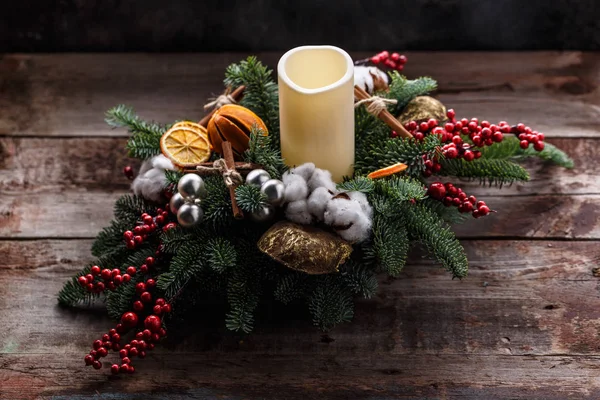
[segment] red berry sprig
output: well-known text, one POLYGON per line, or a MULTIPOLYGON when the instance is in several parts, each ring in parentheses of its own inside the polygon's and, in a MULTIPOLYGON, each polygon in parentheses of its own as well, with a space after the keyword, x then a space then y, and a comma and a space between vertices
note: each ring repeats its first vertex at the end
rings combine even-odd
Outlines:
MULTIPOLYGON (((111 269, 102 269, 98 266, 92 266, 89 274, 87 274, 78 278, 78 283, 89 292, 96 293, 100 293, 106 290, 114 291, 119 286, 130 281, 133 276, 135 276, 138 271, 144 274, 148 272, 149 266, 155 265, 155 257, 147 257, 144 264, 137 268, 134 266, 128 266, 124 274, 119 268, 111 269)), ((161 254, 159 249, 156 254, 157 256, 161 254)))
POLYGON ((156 215, 154 217, 147 213, 141 215, 139 224, 132 229, 134 230, 128 230, 123 233, 123 238, 125 241, 127 248, 134 249, 143 243, 147 239, 149 235, 155 232, 161 226, 168 222, 169 212, 160 208, 156 210, 156 215))
POLYGON ((107 356, 110 350, 118 351, 121 359, 121 364, 112 364, 110 369, 113 374, 125 372, 131 373, 135 371, 131 359, 135 357, 145 358, 147 351, 154 349, 156 343, 166 336, 166 331, 162 326, 161 316, 171 312, 171 306, 162 298, 158 298, 152 306, 152 295, 150 291, 155 287, 156 283, 154 279, 149 279, 136 285, 136 292, 141 300, 135 301, 133 306, 135 311, 128 311, 123 314, 119 323, 100 339, 93 342, 93 349, 84 357, 85 365, 92 365, 95 370, 103 367, 100 359, 107 356), (138 313, 145 311, 146 306, 151 306, 151 313, 143 320, 143 328, 136 333, 134 338, 124 346, 120 345, 122 335, 139 326, 140 320, 138 313))
POLYGON ((428 193, 430 197, 442 201, 446 207, 454 206, 457 207, 459 212, 464 213, 471 213, 474 218, 485 216, 492 212, 484 201, 477 201, 476 196, 469 196, 460 188, 456 187, 451 183, 432 182, 428 188, 428 193))
POLYGON ((394 70, 401 72, 408 60, 406 56, 395 52, 391 54, 387 51, 383 51, 371 57, 370 60, 373 64, 378 65, 382 64, 387 67, 394 70))

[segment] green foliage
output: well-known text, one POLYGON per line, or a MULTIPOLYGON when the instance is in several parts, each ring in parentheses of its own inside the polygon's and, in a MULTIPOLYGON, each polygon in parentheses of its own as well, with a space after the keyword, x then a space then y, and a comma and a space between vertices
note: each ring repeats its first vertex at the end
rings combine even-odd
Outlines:
POLYGON ((428 198, 423 201, 424 205, 428 207, 431 211, 435 212, 441 219, 450 224, 461 223, 466 221, 468 214, 464 214, 459 212, 457 207, 447 207, 440 201, 432 198, 428 198))
POLYGON ((414 80, 409 80, 396 71, 393 71, 390 75, 391 79, 390 88, 387 98, 395 99, 399 102, 389 111, 394 115, 399 115, 406 105, 414 98, 420 96, 425 95, 436 90, 437 88, 437 82, 429 77, 421 77, 414 80))
POLYGON ((226 86, 237 87, 245 85, 244 95, 239 104, 252 110, 264 121, 275 148, 279 148, 279 111, 278 88, 276 83, 273 79, 273 72, 265 66, 255 57, 252 56, 238 63, 230 65, 225 72, 225 78, 224 82, 226 86))
POLYGON ((231 309, 226 318, 226 324, 227 328, 233 331, 248 333, 253 329, 254 319, 254 312, 257 306, 261 291, 259 275, 253 267, 253 263, 244 263, 236 268, 228 281, 227 294, 228 301, 231 309))
POLYGON ((160 139, 162 135, 168 128, 167 126, 162 126, 153 122, 148 122, 144 121, 137 116, 132 108, 123 105, 119 105, 107 111, 105 120, 112 128, 122 127, 127 128, 132 135, 126 146, 130 157, 145 159, 160 154, 160 139))
POLYGON ((173 192, 177 191, 176 190, 177 184, 181 178, 185 173, 181 171, 177 170, 175 171, 167 170, 165 171, 165 175, 167 182, 167 186, 172 186, 173 192))
POLYGON ((249 147, 244 154, 244 157, 247 162, 259 164, 266 170, 273 179, 280 179, 283 173, 287 171, 288 168, 285 164, 281 156, 279 146, 273 136, 263 135, 261 130, 254 128, 251 130, 249 147))
POLYGON ((540 152, 536 151, 531 145, 526 149, 520 148, 520 142, 517 137, 505 135, 504 139, 501 143, 496 143, 492 146, 487 146, 481 149, 482 155, 482 159, 511 159, 518 160, 530 157, 537 157, 546 160, 563 167, 568 168, 573 168, 574 164, 572 159, 565 153, 553 145, 546 142, 544 149, 540 152))
POLYGON ((400 207, 400 215, 403 219, 410 238, 422 242, 433 256, 441 263, 444 268, 452 273, 454 277, 461 278, 467 276, 468 266, 468 261, 463 248, 460 243, 445 222, 439 218, 437 214, 425 206, 419 203, 413 205, 409 203, 402 203, 400 207))
POLYGON ((364 298, 370 298, 375 295, 378 287, 378 283, 375 275, 375 271, 366 266, 349 261, 345 267, 343 272, 341 272, 341 279, 345 285, 353 294, 358 295, 364 298))
POLYGON ((205 253, 207 254, 206 258, 207 264, 211 269, 218 273, 223 273, 235 267, 238 261, 236 249, 229 241, 221 237, 210 238, 207 244, 205 253))
POLYGON ((442 168, 440 175, 449 175, 469 179, 478 179, 482 183, 487 183, 490 185, 497 185, 502 186, 503 184, 512 183, 516 181, 529 181, 529 174, 523 167, 511 161, 502 159, 492 159, 480 158, 469 162, 462 159, 447 159, 441 160, 442 168))
POLYGON ((374 217, 373 226, 373 246, 372 250, 376 258, 380 269, 391 276, 396 277, 401 272, 405 265, 409 247, 409 242, 408 233, 401 218, 389 217, 376 213, 374 217))
POLYGON ((236 188, 236 199, 239 206, 244 212, 252 213, 257 211, 268 205, 267 196, 263 193, 261 191, 259 187, 255 185, 241 185, 236 188))
POLYGON ((206 198, 202 202, 202 208, 204 212, 204 223, 209 225, 216 230, 222 230, 228 228, 233 222, 233 215, 229 190, 225 184, 223 178, 220 176, 211 176, 204 179, 205 184, 208 194, 206 198))
POLYGON ((205 266, 205 260, 202 256, 203 250, 203 245, 201 241, 193 240, 186 243, 180 247, 177 253, 173 258, 170 264, 168 272, 163 273, 158 277, 157 286, 169 298, 175 296, 191 279, 200 274, 205 266))
MULTIPOLYGON (((147 212, 147 213, 156 211, 156 207, 150 203, 146 201, 141 197, 133 195, 122 195, 116 202, 114 208, 114 215, 116 220, 123 225, 127 226, 128 229, 136 225, 139 219, 141 214, 147 212)), ((121 231, 122 236, 123 231, 121 231)))
POLYGON ((342 183, 337 185, 337 189, 343 191, 355 191, 365 193, 369 193, 375 190, 375 183, 372 179, 362 176, 356 176, 355 178, 347 180, 342 183))
POLYGON ((114 291, 108 291, 106 298, 106 306, 109 317, 114 320, 119 320, 124 313, 132 310, 133 300, 135 297, 135 281, 134 280, 121 285, 114 291))
POLYGON ((303 298, 307 295, 307 291, 310 286, 309 277, 305 274, 300 272, 292 271, 285 274, 278 279, 274 292, 274 298, 285 304, 287 304, 295 300, 303 298))
POLYGON ((352 296, 352 291, 333 275, 325 275, 318 279, 315 289, 310 297, 308 305, 313 318, 314 325, 319 326, 322 330, 327 331, 334 327, 338 323, 350 321, 352 319, 354 311, 352 296))
POLYGON ((376 182, 377 193, 388 202, 399 202, 411 200, 413 201, 425 199, 426 195, 426 189, 421 181, 405 176, 400 176, 396 175, 383 179, 378 179, 376 182))

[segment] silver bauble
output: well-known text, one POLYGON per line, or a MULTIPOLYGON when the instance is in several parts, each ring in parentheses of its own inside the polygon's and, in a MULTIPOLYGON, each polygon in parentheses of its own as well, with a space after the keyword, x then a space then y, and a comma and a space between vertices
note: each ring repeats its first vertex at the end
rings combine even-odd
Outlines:
POLYGON ((268 172, 262 169, 256 169, 251 171, 250 171, 246 177, 246 184, 254 185, 260 187, 267 181, 271 178, 268 172))
POLYGON ((191 173, 182 176, 178 183, 177 188, 179 193, 185 198, 189 197, 192 198, 202 198, 206 197, 207 193, 203 179, 199 176, 195 174, 191 173))
POLYGON ((177 193, 172 196, 172 197, 169 203, 171 212, 174 214, 176 214, 180 208, 182 206, 185 204, 185 200, 183 196, 181 194, 177 193))
POLYGON ((255 212, 251 213, 250 214, 250 219, 255 222, 259 223, 268 221, 273 218, 275 214, 275 210, 273 206, 269 205, 262 208, 255 212))
POLYGON ((282 204, 284 200, 284 195, 285 187, 282 181, 275 179, 270 179, 264 183, 261 187, 260 191, 267 196, 267 200, 271 205, 276 206, 282 204))
POLYGON ((184 204, 179 209, 177 213, 177 219, 180 225, 185 228, 193 227, 201 222, 203 218, 203 212, 201 208, 196 205, 184 204))

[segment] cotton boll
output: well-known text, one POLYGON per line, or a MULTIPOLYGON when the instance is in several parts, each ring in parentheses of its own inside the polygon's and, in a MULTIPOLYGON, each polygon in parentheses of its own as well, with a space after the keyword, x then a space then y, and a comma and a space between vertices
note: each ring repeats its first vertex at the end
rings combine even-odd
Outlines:
POLYGON ((310 195, 308 199, 308 211, 319 221, 323 221, 325 211, 327 207, 328 202, 332 199, 333 195, 327 188, 323 187, 319 187, 314 190, 310 195))
POLYGON ((346 194, 353 200, 359 203, 364 213, 369 219, 372 218, 372 208, 368 201, 367 197, 364 193, 360 192, 352 191, 354 192, 347 192, 346 194))
POLYGON ((137 176, 141 176, 152 168, 153 168, 152 161, 152 159, 148 159, 143 161, 140 167, 140 169, 137 176))
POLYGON ((164 170, 175 170, 175 168, 173 164, 168 158, 161 154, 154 157, 150 160, 153 168, 156 168, 164 170))
POLYGON ((291 170, 291 173, 297 175, 301 176, 305 181, 309 180, 313 174, 316 168, 314 163, 305 163, 291 170))
POLYGON ((312 216, 308 210, 308 204, 306 200, 299 200, 288 203, 285 213, 287 219, 293 222, 306 225, 312 223, 312 216))
POLYGON ((371 230, 372 224, 372 220, 363 213, 360 213, 357 218, 349 228, 345 229, 336 230, 337 234, 344 239, 352 243, 359 243, 369 238, 371 230))
POLYGON ((358 86, 371 94, 377 91, 388 90, 388 76, 385 72, 374 66, 354 66, 354 86, 358 86))
POLYGON ((287 173, 283 175, 282 180, 285 186, 284 197, 287 202, 291 202, 301 200, 305 200, 308 195, 308 188, 306 180, 300 176, 292 173, 287 173))
POLYGON ((331 173, 329 171, 317 168, 316 168, 308 182, 308 187, 311 193, 313 191, 319 187, 324 187, 334 193, 337 193, 336 184, 333 182, 331 173))
POLYGON ((359 218, 359 214, 364 214, 359 203, 345 198, 334 198, 328 202, 324 215, 324 223, 333 227, 343 227, 354 223, 359 218))

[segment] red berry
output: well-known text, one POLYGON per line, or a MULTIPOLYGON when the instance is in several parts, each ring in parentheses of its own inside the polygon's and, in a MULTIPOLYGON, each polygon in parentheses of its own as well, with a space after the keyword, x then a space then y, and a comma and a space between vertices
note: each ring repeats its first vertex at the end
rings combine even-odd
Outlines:
POLYGON ((126 283, 130 281, 131 280, 131 276, 127 273, 122 275, 122 279, 123 283, 126 283))
POLYGON ((448 119, 453 120, 454 120, 455 116, 455 110, 451 109, 448 109, 446 113, 446 114, 448 118, 448 119))
POLYGON ((148 266, 146 264, 142 264, 139 269, 141 273, 147 273, 148 271, 148 266))
POLYGON ((111 271, 111 277, 113 278, 121 273, 119 269, 116 268, 111 271))
POLYGON ((478 208, 479 214, 481 214, 483 216, 488 215, 490 211, 489 207, 488 207, 485 205, 478 208))
POLYGON ((150 288, 152 288, 156 285, 156 281, 153 279, 151 278, 146 281, 146 285, 150 288))
POLYGON ((94 369, 101 369, 102 365, 101 361, 95 360, 92 365, 94 369))
POLYGON ((142 340, 143 338, 143 332, 141 331, 139 332, 137 332, 135 336, 136 340, 142 340))
POLYGON ((126 357, 122 359, 122 363, 125 364, 129 364, 131 361, 129 357, 126 357))
POLYGON ((427 122, 421 122, 419 125, 419 129, 422 131, 427 131, 429 128, 429 126, 427 122))
POLYGON ((153 308, 153 314, 158 315, 160 315, 162 312, 162 307, 158 305, 155 305, 153 308))
POLYGON ((453 123, 449 122, 447 123, 446 123, 444 127, 447 132, 453 132, 455 128, 455 125, 453 123))
POLYGON ((452 203, 453 205, 458 207, 461 203, 461 200, 459 198, 455 197, 454 199, 453 197, 452 203))
POLYGON ((111 347, 112 347, 113 352, 114 351, 119 351, 120 349, 120 344, 115 342, 113 342, 111 347))
POLYGON ((130 357, 134 357, 138 355, 138 349, 136 348, 131 348, 129 351, 129 355, 130 357))
POLYGON ((458 135, 457 135, 452 138, 452 142, 457 145, 461 145, 463 142, 462 138, 458 135))
POLYGON ((136 311, 142 311, 144 308, 144 306, 142 302, 138 300, 133 303, 133 309, 136 311))
POLYGON ((537 151, 542 151, 544 149, 545 145, 543 141, 539 141, 534 144, 534 149, 537 151))
POLYGON ((395 69, 397 66, 397 64, 393 61, 390 59, 388 59, 384 61, 384 65, 392 69, 395 69))
POLYGON ((94 357, 90 354, 89 354, 85 356, 84 359, 86 365, 92 365, 92 364, 94 361, 94 357))
POLYGON ((143 243, 143 239, 142 236, 136 235, 138 236, 134 236, 134 242, 135 244, 139 244, 143 243))
POLYGON ((129 352, 129 350, 125 349, 121 349, 119 352, 119 354, 120 358, 124 358, 128 356, 129 352))
POLYGON ((136 371, 135 370, 134 366, 130 365, 129 366, 128 364, 127 373, 132 374, 136 371))
POLYGON ((446 194, 446 189, 442 183, 440 182, 434 182, 432 183, 431 183, 428 190, 428 194, 433 198, 440 200, 444 198, 446 194))
POLYGON ((470 131, 476 131, 478 126, 477 123, 478 122, 472 121, 468 123, 468 127, 470 131))
POLYGON ((429 119, 427 122, 429 128, 433 129, 433 128, 437 127, 438 123, 438 121, 434 119, 429 119))
POLYGON ((164 223, 164 217, 162 215, 158 215, 156 218, 156 224, 161 225, 164 223))
POLYGON ((481 134, 482 138, 487 139, 491 137, 492 137, 492 132, 490 128, 484 128, 481 130, 481 134))
POLYGON ((413 130, 417 129, 417 125, 416 121, 410 121, 408 124, 408 130, 413 130))
POLYGON ((481 136, 477 135, 474 135, 472 139, 474 145, 476 146, 480 146, 482 142, 482 140, 481 136))
POLYGON ((125 312, 121 318, 121 323, 126 327, 131 328, 137 325, 138 321, 138 315, 132 312, 125 312))
POLYGON ((104 269, 101 271, 101 275, 102 279, 106 280, 110 280, 111 276, 111 271, 108 269, 104 269))
POLYGON ((95 340, 93 343, 93 347, 96 351, 97 350, 102 347, 102 341, 100 340, 95 340))
POLYGON ((88 283, 92 283, 94 280, 94 276, 91 274, 86 274, 85 277, 88 283))
POLYGON ((149 225, 151 225, 153 222, 153 218, 149 215, 145 215, 147 216, 144 216, 143 220, 144 224, 149 225))
POLYGON ((85 287, 87 286, 88 282, 87 283, 87 278, 84 276, 80 276, 77 280, 80 285, 80 286, 85 287))
POLYGON ((141 298, 142 302, 147 303, 151 302, 152 298, 151 294, 148 292, 144 292, 140 295, 140 300, 141 298))
POLYGON ((521 123, 520 123, 516 125, 516 130, 519 132, 524 132, 525 130, 525 125, 521 123))
POLYGON ((376 56, 374 56, 370 58, 370 61, 375 64, 379 64, 382 61, 380 57, 376 56))
POLYGON ((387 51, 383 51, 378 54, 378 55, 384 59, 388 59, 390 56, 389 52, 387 51))
POLYGON ((120 334, 116 333, 114 333, 111 337, 111 339, 112 341, 117 343, 119 342, 121 338, 120 334))
POLYGON ((132 240, 134 236, 133 232, 129 230, 123 233, 123 238, 126 240, 132 240))
POLYGON ((123 172, 127 179, 133 179, 134 175, 133 168, 130 166, 125 166, 123 170, 123 172))
POLYGON ((130 266, 126 269, 126 273, 132 276, 135 276, 137 270, 136 269, 134 266, 130 266))
POLYGON ((407 57, 404 55, 400 55, 399 59, 398 60, 399 64, 403 65, 406 64, 407 60, 407 57))
MULTIPOLYGON (((151 339, 154 342, 158 342, 160 339, 160 335, 157 333, 153 333, 151 339)), ((149 346, 150 351, 153 348, 149 346)))
POLYGON ((503 138, 503 134, 500 132, 494 132, 492 136, 492 140, 495 142, 502 142, 503 138))
POLYGON ((129 368, 127 364, 122 364, 119 369, 121 373, 122 372, 128 372, 129 368))
POLYGON ((449 148, 445 153, 445 156, 450 159, 456 158, 458 155, 458 153, 457 149, 452 147, 453 148, 449 148))
POLYGON ((101 270, 99 266, 95 265, 90 268, 90 273, 94 276, 96 276, 100 274, 101 270))
POLYGON ((435 173, 439 173, 441 171, 442 167, 442 165, 438 163, 437 163, 433 165, 432 170, 435 173))
POLYGON ((144 340, 140 340, 138 343, 137 349, 141 350, 145 350, 147 346, 146 342, 144 340))
POLYGON ((108 350, 104 347, 102 347, 97 350, 98 357, 106 357, 108 353, 108 350))
POLYGON ((523 149, 527 149, 529 146, 529 142, 527 140, 524 140, 520 141, 520 147, 523 149))
POLYGON ((421 132, 417 132, 414 134, 414 138, 419 141, 423 140, 424 138, 424 134, 421 132))
POLYGON ((145 264, 149 266, 152 266, 154 264, 155 260, 153 257, 147 257, 145 261, 145 264))
POLYGON ((130 240, 126 242, 126 247, 129 249, 134 249, 136 245, 134 240, 130 240))
POLYGON ((113 281, 115 285, 120 285, 122 283, 122 279, 123 280, 121 275, 116 275, 115 277, 114 275, 113 281))
POLYGON ((135 287, 137 295, 138 294, 140 294, 146 291, 146 284, 142 282, 138 282, 135 287))
POLYGON ((166 305, 162 306, 162 313, 170 313, 172 309, 170 304, 164 304, 166 305))
POLYGON ((144 324, 145 328, 150 330, 152 332, 156 332, 160 330, 161 326, 161 320, 158 316, 152 315, 149 316, 145 318, 144 324))
POLYGON ((134 227, 133 231, 134 235, 139 235, 143 233, 143 227, 139 225, 135 227, 134 227))
POLYGON ((114 374, 118 374, 120 369, 119 365, 115 364, 112 364, 111 367, 111 373, 114 374))

